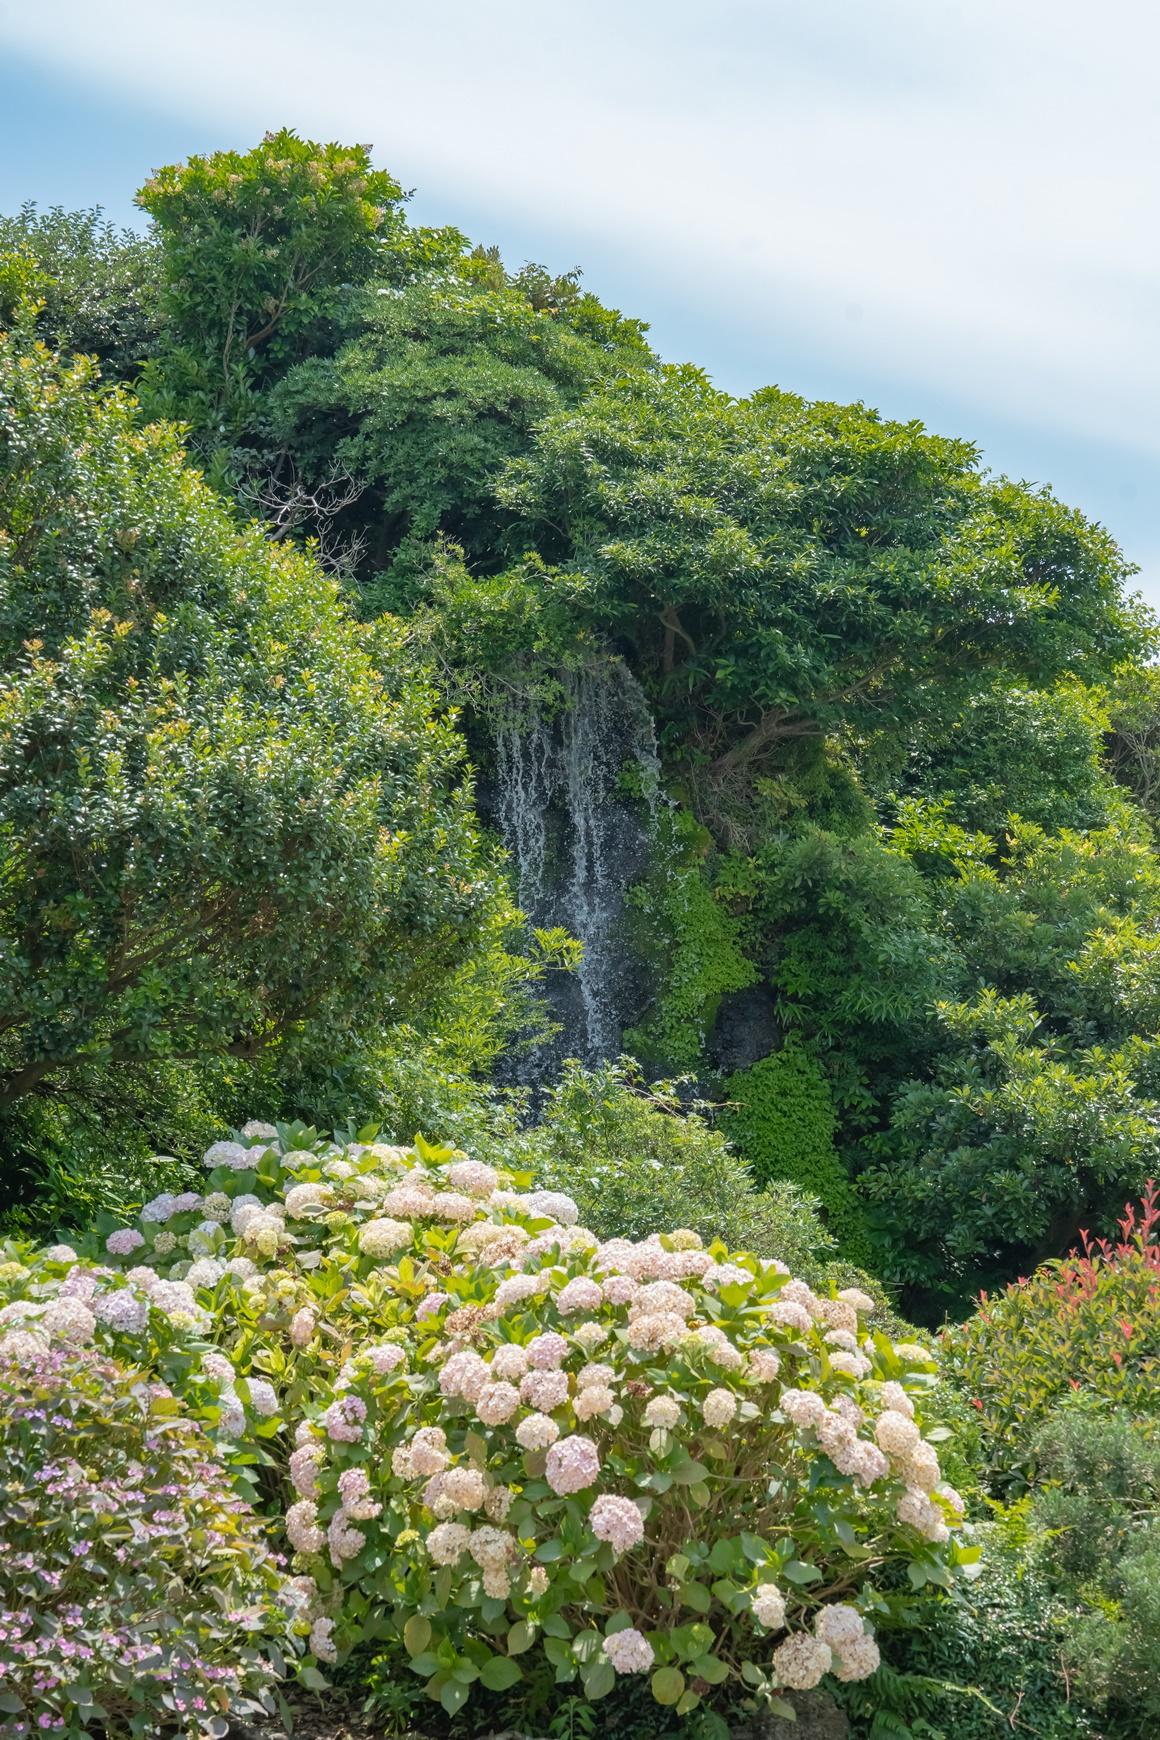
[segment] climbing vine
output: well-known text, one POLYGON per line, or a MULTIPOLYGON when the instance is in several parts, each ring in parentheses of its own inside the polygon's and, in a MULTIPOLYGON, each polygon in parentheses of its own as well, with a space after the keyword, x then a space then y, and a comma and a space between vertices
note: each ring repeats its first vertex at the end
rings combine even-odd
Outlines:
POLYGON ((724 1086, 729 1103, 721 1117, 722 1127, 746 1160, 759 1184, 787 1179, 818 1198, 843 1256, 856 1263, 867 1263, 871 1255, 870 1242, 857 1197, 835 1146, 836 1115, 830 1090, 819 1065, 805 1048, 793 1042, 747 1069, 734 1073, 724 1086))

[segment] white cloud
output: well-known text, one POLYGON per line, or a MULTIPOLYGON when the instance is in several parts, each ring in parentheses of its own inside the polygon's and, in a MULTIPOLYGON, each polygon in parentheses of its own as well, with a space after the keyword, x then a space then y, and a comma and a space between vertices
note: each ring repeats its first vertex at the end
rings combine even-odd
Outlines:
POLYGON ((757 338, 774 323, 856 383, 859 370, 1020 425, 1117 446, 1150 467, 1160 455, 1160 346, 1155 335, 1160 286, 1160 131, 1154 95, 1160 15, 1138 0, 861 0, 586 0, 582 7, 552 8, 526 0, 426 0, 425 5, 353 0, 333 12, 296 0, 273 10, 212 0, 39 1, 0 22, 9 44, 108 86, 227 122, 240 142, 288 119, 302 131, 375 141, 377 159, 447 207, 481 209, 522 230, 567 231, 569 260, 614 247, 625 261, 757 338))

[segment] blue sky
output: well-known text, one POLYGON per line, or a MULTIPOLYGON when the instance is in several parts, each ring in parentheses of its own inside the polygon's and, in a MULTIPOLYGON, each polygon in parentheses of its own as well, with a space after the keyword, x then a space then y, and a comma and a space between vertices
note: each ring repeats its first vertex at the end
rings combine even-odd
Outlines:
POLYGON ((133 220, 132 193, 151 168, 205 149, 251 143, 268 127, 289 124, 311 135, 374 142, 377 160, 414 189, 417 219, 455 222, 508 257, 584 268, 587 284, 607 300, 648 320, 663 355, 701 362, 724 388, 741 393, 772 380, 813 397, 856 399, 978 442, 992 468, 1043 483, 1106 524, 1143 571, 1137 584, 1160 606, 1160 339, 1160 111, 1152 88, 1160 53, 1160 11, 1136 0, 770 0, 591 0, 567 10, 521 0, 346 0, 340 8, 286 0, 274 11, 233 0, 39 0, 35 6, 0 0, 0 211, 20 203, 102 204, 114 218, 133 220))

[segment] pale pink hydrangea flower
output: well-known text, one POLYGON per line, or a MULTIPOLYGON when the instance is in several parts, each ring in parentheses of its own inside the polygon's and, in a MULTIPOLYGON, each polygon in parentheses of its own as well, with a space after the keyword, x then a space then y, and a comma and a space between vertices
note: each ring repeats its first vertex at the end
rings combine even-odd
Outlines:
POLYGON ((378 1376, 389 1376, 406 1363, 406 1354, 404 1349, 396 1343, 386 1342, 367 1347, 358 1355, 358 1359, 364 1362, 378 1376))
POLYGON ((514 1496, 512 1489, 501 1483, 491 1486, 485 1500, 484 1511, 492 1521, 501 1522, 506 1518, 514 1496))
POLYGON ((313 1499, 318 1496, 318 1471, 324 1459, 322 1447, 316 1443, 309 1443, 298 1446, 289 1456, 289 1471, 292 1484, 301 1497, 313 1499))
POLYGON ((442 1395, 449 1397, 460 1396, 473 1403, 491 1376, 484 1360, 472 1350, 461 1350, 452 1354, 440 1371, 439 1385, 442 1395))
POLYGON ((802 1631, 789 1637, 773 1651, 772 1666, 776 1680, 783 1687, 795 1690, 808 1690, 817 1686, 832 1664, 832 1651, 826 1643, 802 1631))
POLYGON ((752 1610, 759 1623, 768 1630, 779 1630, 785 1625, 786 1606, 783 1594, 774 1583, 762 1583, 754 1589, 751 1599, 752 1610))
POLYGON ((388 1215, 414 1220, 433 1217, 436 1212, 435 1195, 426 1185, 409 1182, 394 1187, 383 1197, 383 1207, 388 1215))
POLYGON ((426 1538, 427 1552, 434 1563, 441 1566, 458 1564, 469 1543, 471 1532, 465 1525, 454 1522, 445 1522, 435 1525, 426 1538))
POLYGON ((498 1347, 493 1354, 489 1369, 494 1379, 509 1382, 518 1382, 525 1374, 528 1368, 528 1359, 524 1348, 514 1343, 507 1343, 498 1347))
POLYGON ((682 1251, 675 1254, 673 1261, 673 1274, 675 1279, 702 1279, 713 1266, 713 1259, 708 1252, 699 1249, 682 1251))
POLYGON ((506 1312, 509 1308, 523 1303, 541 1291, 540 1277, 522 1274, 505 1278, 499 1285, 495 1295, 494 1304, 499 1314, 506 1312))
POLYGON ((410 1223, 387 1217, 381 1217, 365 1222, 359 1229, 357 1240, 360 1252, 375 1259, 388 1257, 411 1243, 413 1235, 413 1229, 410 1223))
POLYGON ((624 1274, 615 1274, 608 1277, 602 1284, 602 1293, 605 1301, 615 1306, 625 1305, 631 1302, 639 1290, 640 1284, 631 1276, 624 1274))
POLYGON ((898 1471, 906 1484, 929 1492, 934 1490, 940 1482, 941 1472, 937 1454, 933 1447, 921 1439, 902 1457, 898 1459, 898 1471))
POLYGON ((364 1467, 349 1467, 340 1474, 337 1484, 342 1506, 349 1517, 357 1521, 373 1519, 381 1513, 382 1505, 370 1497, 369 1475, 364 1467))
POLYGON ((884 1409, 902 1414, 913 1421, 915 1413, 914 1403, 901 1385, 892 1379, 880 1384, 879 1394, 884 1409))
POLYGON ((837 1294, 838 1299, 851 1305, 858 1313, 869 1315, 875 1310, 875 1301, 861 1289, 855 1288, 843 1288, 837 1294))
POLYGON ((676 1346, 684 1337, 686 1330, 685 1318, 674 1313, 660 1313, 638 1317, 629 1324, 627 1332, 628 1343, 634 1350, 644 1352, 655 1352, 676 1346))
POLYGON ((493 1525, 485 1524, 474 1529, 469 1536, 468 1550, 472 1559, 481 1570, 505 1568, 515 1555, 516 1543, 513 1537, 505 1531, 493 1525))
POLYGON ((731 1392, 725 1389, 718 1388, 709 1392, 704 1398, 701 1404, 701 1412, 707 1426, 713 1429, 722 1429, 731 1423, 736 1413, 737 1401, 731 1392))
POLYGON ((530 1413, 515 1427, 515 1438, 523 1449, 532 1452, 548 1449, 559 1437, 560 1429, 556 1422, 548 1415, 541 1413, 530 1413))
POLYGON ((696 1301, 693 1296, 674 1282, 661 1280, 641 1286, 631 1303, 629 1310, 630 1321, 638 1317, 662 1314, 675 1314, 684 1319, 692 1317, 696 1310, 696 1301))
POLYGON ((572 1198, 563 1193, 547 1190, 536 1190, 528 1194, 526 1201, 528 1212, 538 1218, 547 1218, 557 1222, 566 1227, 575 1225, 579 1215, 578 1207, 572 1198))
POLYGON ((837 1349, 830 1356, 830 1365, 833 1370, 858 1379, 865 1377, 871 1369, 871 1361, 859 1353, 837 1349))
POLYGON ((553 1332, 549 1332, 532 1337, 525 1350, 530 1366, 540 1371, 555 1370, 562 1365, 568 1354, 568 1345, 563 1336, 553 1332))
POLYGON ((521 1381, 519 1389, 521 1401, 529 1407, 548 1414, 567 1400, 569 1392, 568 1376, 566 1372, 555 1370, 534 1370, 528 1372, 521 1381))
MULTIPOLYGON (((755 1278, 748 1270, 731 1263, 712 1263, 701 1278, 706 1287, 714 1290, 728 1286, 738 1286, 751 1285, 755 1278)), ((807 1327, 809 1322, 809 1315, 805 1313, 807 1327)))
POLYGON ((144 1245, 145 1241, 144 1237, 136 1228, 126 1227, 115 1230, 106 1240, 106 1248, 112 1255, 125 1256, 144 1245))
POLYGON ((672 1429, 680 1420, 681 1412, 679 1404, 672 1398, 664 1396, 655 1396, 647 1402, 643 1415, 643 1421, 648 1427, 666 1430, 672 1429))
POLYGON ((473 1220, 479 1209, 479 1204, 469 1196, 458 1192, 443 1191, 437 1193, 434 1198, 434 1213, 437 1218, 454 1223, 461 1223, 473 1220))
POLYGON ((757 1349, 749 1355, 748 1371, 754 1381, 764 1384, 775 1380, 780 1370, 781 1361, 776 1352, 771 1349, 757 1349))
POLYGON ((309 1636, 309 1648, 317 1659, 330 1663, 337 1662, 337 1649, 333 1642, 334 1620, 330 1618, 320 1617, 313 1623, 309 1636))
POLYGON ((310 1218, 313 1211, 325 1206, 334 1201, 334 1192, 330 1187, 314 1182, 305 1182, 294 1185, 286 1194, 285 1203, 287 1215, 292 1219, 301 1219, 310 1218))
POLYGON ((611 1544, 617 1553, 626 1553, 644 1539, 644 1525, 639 1508, 632 1499, 613 1495, 601 1495, 594 1501, 589 1516, 589 1525, 597 1539, 611 1544))
POLYGON ((311 1499, 303 1498, 291 1505, 286 1512, 285 1525, 287 1535, 295 1551, 306 1554, 320 1552, 326 1541, 326 1536, 317 1523, 317 1507, 311 1499))
POLYGON ((149 1301, 130 1288, 123 1288, 104 1295, 96 1304, 95 1312, 97 1319, 116 1332, 137 1335, 144 1331, 149 1321, 149 1301))
POLYGON ((600 1323, 590 1320, 578 1324, 573 1332, 574 1338, 587 1354, 592 1354, 609 1339, 610 1330, 600 1323))
POLYGON ((838 1680, 848 1682, 863 1680, 875 1673, 880 1665, 880 1653, 876 1640, 864 1634, 842 1648, 837 1661, 831 1670, 838 1680))
POLYGON ((366 1417, 366 1406, 359 1397, 352 1395, 343 1395, 332 1402, 322 1415, 321 1423, 329 1438, 335 1442, 355 1443, 360 1441, 366 1417))
POLYGON ((481 1161, 469 1159, 452 1164, 448 1171, 448 1181, 454 1191, 461 1192, 475 1198, 486 1199, 491 1197, 499 1183, 499 1176, 495 1169, 481 1161))
POLYGON ((852 1304, 840 1298, 819 1300, 815 1315, 832 1330, 843 1331, 854 1336, 856 1346, 856 1337, 860 1327, 858 1314, 852 1304))
POLYGON ((483 1424, 493 1427, 506 1423, 516 1411, 520 1402, 520 1393, 511 1383, 500 1381, 486 1384, 480 1392, 475 1403, 477 1416, 483 1424))
POLYGON ((444 1292, 435 1291, 428 1294, 421 1300, 415 1311, 415 1321, 422 1321, 431 1316, 437 1315, 449 1301, 450 1296, 444 1292))
POLYGON ((556 1302, 557 1308, 562 1315, 573 1315, 580 1312, 596 1310, 601 1306, 603 1299, 601 1286, 590 1278, 581 1276, 569 1280, 557 1295, 556 1302))
POLYGON ((92 1311, 77 1298, 59 1297, 46 1306, 40 1320, 41 1327, 49 1336, 74 1343, 86 1343, 92 1340, 96 1325, 96 1319, 92 1311))
POLYGON ((794 1329, 803 1333, 811 1329, 812 1321, 809 1311, 799 1303, 790 1300, 776 1302, 769 1307, 768 1314, 770 1320, 783 1327, 794 1329))
POLYGON ((442 1481, 440 1496, 454 1506, 454 1511, 472 1511, 482 1509, 488 1493, 484 1476, 480 1470, 467 1466, 459 1466, 448 1470, 438 1478, 442 1481))
POLYGON ((874 1435, 879 1447, 892 1456, 905 1457, 920 1440, 919 1429, 910 1417, 888 1408, 879 1417, 875 1424, 874 1435))
POLYGON ((593 1484, 599 1475, 600 1463, 596 1446, 590 1440, 578 1434, 559 1439, 547 1452, 545 1476, 552 1490, 559 1496, 566 1496, 584 1489, 593 1484))
POLYGON ((580 1390, 574 1400, 573 1407, 578 1420, 585 1421, 600 1415, 608 1415, 615 1404, 615 1396, 613 1391, 605 1385, 595 1384, 580 1390))
POLYGON ((449 1466, 450 1458, 444 1430, 439 1426, 420 1427, 414 1434, 406 1448, 409 1459, 409 1471, 417 1475, 427 1476, 441 1473, 449 1466))
POLYGON ((846 1604, 835 1603, 823 1606, 816 1613, 814 1619, 815 1635, 835 1650, 841 1650, 861 1637, 864 1632, 864 1620, 856 1609, 846 1604))
POLYGON ((603 1652, 616 1673, 623 1675, 649 1672, 655 1659, 653 1650, 646 1637, 635 1628, 629 1627, 607 1636, 603 1643, 603 1652))
POLYGON ((250 1404, 260 1416, 271 1417, 277 1414, 279 1409, 279 1401, 273 1385, 267 1380, 256 1377, 248 1377, 247 1382, 250 1404))
POLYGON ((826 1405, 822 1398, 814 1392, 791 1388, 783 1391, 779 1399, 779 1408, 793 1424, 800 1429, 816 1427, 827 1414, 826 1405))
POLYGON ((289 1328, 290 1341, 295 1348, 302 1349, 308 1345, 313 1336, 316 1324, 315 1313, 307 1307, 302 1307, 292 1317, 289 1328))

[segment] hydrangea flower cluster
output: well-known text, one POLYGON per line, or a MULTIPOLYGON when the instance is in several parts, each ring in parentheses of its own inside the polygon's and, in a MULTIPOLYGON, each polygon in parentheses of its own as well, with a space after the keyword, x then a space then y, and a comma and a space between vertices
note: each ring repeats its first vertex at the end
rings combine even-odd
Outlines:
POLYGON ((429 1695, 456 1709, 474 1677, 508 1684, 527 1650, 542 1649, 562 1680, 579 1677, 589 1698, 608 1692, 619 1674, 649 1673, 655 1697, 685 1715, 709 1688, 742 1678, 760 1692, 864 1677, 875 1670, 874 1618, 890 1607, 891 1566, 940 1582, 977 1555, 962 1539, 960 1499, 944 1482, 919 1414, 935 1370, 931 1354, 872 1333, 872 1300, 854 1288, 823 1297, 775 1262, 704 1245, 694 1232, 602 1241, 581 1226, 571 1199, 449 1149, 323 1140, 301 1127, 252 1126, 208 1150, 206 1192, 155 1197, 130 1228, 102 1228, 101 1247, 0 1264, 0 1349, 15 1357, 52 1346, 148 1339, 162 1373, 167 1349, 180 1349, 189 1400, 219 1437, 245 1443, 286 1471, 285 1548, 296 1556, 296 1631, 319 1663, 335 1661, 358 1640, 365 1579, 394 1607, 429 1695))

